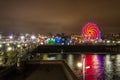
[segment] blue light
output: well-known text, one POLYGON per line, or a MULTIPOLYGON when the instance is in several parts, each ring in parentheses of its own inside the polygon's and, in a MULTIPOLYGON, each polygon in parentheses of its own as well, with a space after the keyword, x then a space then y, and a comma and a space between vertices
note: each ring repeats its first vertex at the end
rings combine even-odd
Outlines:
POLYGON ((55 44, 62 44, 62 38, 60 37, 56 37, 55 40, 55 44))
POLYGON ((68 44, 72 44, 72 40, 68 39, 65 41, 65 44, 70 45, 68 44))

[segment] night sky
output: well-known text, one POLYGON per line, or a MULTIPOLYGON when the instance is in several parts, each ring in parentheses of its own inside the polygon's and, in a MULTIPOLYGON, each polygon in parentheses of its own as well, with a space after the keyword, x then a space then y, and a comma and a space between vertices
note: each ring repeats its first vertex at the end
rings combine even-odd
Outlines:
POLYGON ((81 33, 81 30, 84 25, 89 22, 93 22, 97 24, 100 28, 102 32, 103 33, 107 34, 108 33, 120 33, 120 0, 0 0, 0 32, 19 32, 26 33, 24 32, 31 33, 35 33, 33 32, 42 33, 50 33, 48 32, 55 33, 67 33, 65 34, 77 33, 77 34, 81 33))

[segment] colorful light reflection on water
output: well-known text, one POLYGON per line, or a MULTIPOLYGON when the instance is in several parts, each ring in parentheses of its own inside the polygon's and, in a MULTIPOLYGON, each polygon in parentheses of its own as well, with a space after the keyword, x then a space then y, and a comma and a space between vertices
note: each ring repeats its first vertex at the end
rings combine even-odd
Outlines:
POLYGON ((102 55, 97 54, 99 55, 91 54, 87 54, 89 55, 85 55, 85 66, 84 64, 85 68, 85 74, 84 72, 85 77, 85 80, 120 80, 120 56, 119 54, 115 55, 105 54, 107 55, 100 54, 102 55), (87 68, 88 67, 90 68, 87 68))
POLYGON ((88 80, 94 80, 103 79, 104 78, 103 73, 103 68, 104 64, 102 64, 103 62, 103 56, 101 55, 85 55, 85 59, 86 57, 85 62, 85 66, 90 66, 90 68, 86 68, 85 71, 85 79, 88 80))
POLYGON ((75 66, 77 65, 77 61, 78 62, 84 63, 82 61, 82 56, 80 52, 80 54, 78 53, 74 54, 76 53, 72 54, 72 53, 67 54, 69 53, 65 54, 55 54, 54 57, 56 56, 57 61, 58 60, 62 59, 66 60, 66 61, 70 67, 76 74, 78 76, 79 80, 83 80, 83 71, 84 70, 85 80, 120 80, 120 54, 111 55, 109 54, 96 54, 98 53, 94 54, 96 53, 92 54, 92 52, 90 55, 90 53, 86 55, 84 55, 85 60, 85 64, 84 62, 85 65, 83 65, 84 67, 86 69, 83 69, 84 68, 83 67, 79 67, 75 66))

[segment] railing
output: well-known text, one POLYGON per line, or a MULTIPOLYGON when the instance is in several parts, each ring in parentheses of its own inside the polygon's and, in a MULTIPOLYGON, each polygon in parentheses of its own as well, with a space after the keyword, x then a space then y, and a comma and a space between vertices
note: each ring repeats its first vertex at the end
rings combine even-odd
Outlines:
POLYGON ((48 60, 39 60, 41 61, 37 60, 39 61, 34 60, 33 61, 29 61, 26 63, 31 64, 58 64, 62 65, 63 71, 64 69, 65 74, 68 79, 69 80, 78 80, 78 79, 74 73, 67 64, 64 60, 50 60, 52 61, 48 60))
POLYGON ((63 64, 65 64, 61 66, 65 67, 63 69, 65 70, 67 77, 68 75, 70 79, 68 80, 78 80, 78 79, 75 74, 70 68, 67 63, 63 60, 63 64))
POLYGON ((32 51, 33 55, 35 53, 54 53, 58 52, 56 53, 67 52, 108 52, 113 53, 111 52, 118 53, 120 52, 120 45, 39 45, 37 48, 32 51))

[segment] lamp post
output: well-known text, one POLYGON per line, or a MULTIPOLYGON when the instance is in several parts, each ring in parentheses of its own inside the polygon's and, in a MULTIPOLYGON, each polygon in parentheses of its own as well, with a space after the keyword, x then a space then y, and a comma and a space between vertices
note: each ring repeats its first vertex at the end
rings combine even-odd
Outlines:
POLYGON ((85 69, 90 67, 88 65, 86 68, 85 63, 85 55, 83 53, 81 56, 81 62, 79 62, 77 63, 77 67, 82 69, 82 80, 85 80, 85 69))
POLYGON ((83 63, 82 68, 83 80, 85 80, 85 56, 86 55, 82 54, 82 65, 83 63))
POLYGON ((7 46, 6 50, 8 59, 7 61, 8 63, 6 64, 10 65, 12 62, 13 52, 13 48, 11 46, 7 46))
POLYGON ((20 44, 17 44, 17 54, 18 52, 17 56, 17 60, 16 64, 17 62, 17 67, 21 66, 20 65, 20 63, 22 55, 22 48, 20 44))
POLYGON ((0 44, 0 65, 3 64, 3 57, 2 54, 3 56, 2 51, 2 44, 0 44))
POLYGON ((23 36, 20 36, 21 43, 22 42, 24 42, 25 38, 26 37, 22 35, 23 36))

